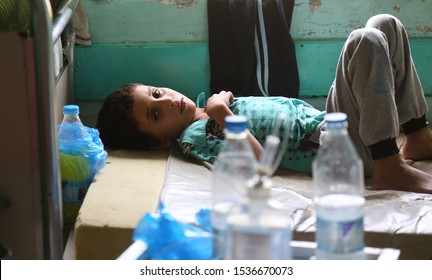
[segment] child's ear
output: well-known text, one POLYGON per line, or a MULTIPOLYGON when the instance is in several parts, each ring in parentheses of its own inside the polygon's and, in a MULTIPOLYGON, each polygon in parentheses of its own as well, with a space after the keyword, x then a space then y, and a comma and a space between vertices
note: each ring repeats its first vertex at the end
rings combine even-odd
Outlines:
POLYGON ((168 150, 170 147, 171 149, 172 143, 173 145, 172 141, 168 140, 161 140, 158 144, 152 145, 151 150, 168 150))

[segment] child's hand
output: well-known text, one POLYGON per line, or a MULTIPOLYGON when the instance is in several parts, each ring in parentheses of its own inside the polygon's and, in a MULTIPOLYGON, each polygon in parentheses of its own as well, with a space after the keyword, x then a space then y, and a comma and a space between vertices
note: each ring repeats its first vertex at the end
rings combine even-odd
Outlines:
MULTIPOLYGON (((214 119, 220 128, 223 129, 225 128, 225 117, 230 115, 234 115, 232 111, 229 109, 228 105, 233 102, 234 98, 233 94, 229 91, 222 91, 218 94, 213 94, 207 101, 206 111, 208 116, 214 119)), ((256 138, 248 131, 248 138, 251 144, 257 158, 258 160, 263 152, 263 148, 256 138)))
POLYGON ((213 118, 218 124, 221 128, 224 128, 224 120, 225 116, 232 115, 233 115, 228 106, 229 104, 233 102, 234 97, 231 91, 222 91, 218 94, 214 94, 207 100, 206 111, 209 117, 213 118))
POLYGON ((207 101, 207 108, 210 107, 217 106, 228 105, 233 102, 234 97, 231 91, 221 91, 221 92, 217 94, 213 94, 207 101))

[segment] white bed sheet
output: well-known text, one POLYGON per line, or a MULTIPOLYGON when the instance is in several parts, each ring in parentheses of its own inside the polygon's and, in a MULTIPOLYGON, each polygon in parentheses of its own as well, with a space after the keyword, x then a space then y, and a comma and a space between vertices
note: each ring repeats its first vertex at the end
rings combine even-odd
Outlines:
MULTIPOLYGON (((432 195, 397 191, 378 191, 365 189, 364 195, 366 199, 364 226, 365 226, 365 241, 367 246, 383 248, 397 248, 401 250, 401 259, 432 259, 432 195)), ((164 184, 161 194, 161 201, 173 216, 182 221, 193 222, 196 214, 201 208, 211 208, 211 191, 212 173, 207 167, 195 160, 186 158, 181 154, 179 149, 173 148, 168 160, 164 184)), ((315 228, 314 207, 312 201, 313 194, 312 179, 310 175, 286 170, 279 170, 273 178, 272 196, 283 204, 293 221, 294 239, 299 240, 313 241, 315 228)), ((414 163, 419 168, 432 173, 432 161, 414 163)))

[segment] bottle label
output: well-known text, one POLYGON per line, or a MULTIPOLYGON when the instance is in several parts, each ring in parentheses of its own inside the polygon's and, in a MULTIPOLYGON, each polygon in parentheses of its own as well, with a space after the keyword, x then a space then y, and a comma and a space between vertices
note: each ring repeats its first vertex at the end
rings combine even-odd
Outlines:
POLYGON ((364 249, 363 224, 363 217, 349 221, 330 221, 323 219, 318 216, 317 219, 317 226, 316 235, 317 249, 323 252, 334 254, 348 254, 360 251, 364 249))
POLYGON ((225 253, 224 249, 225 249, 226 238, 227 232, 226 230, 218 229, 214 227, 213 228, 213 259, 217 260, 222 259, 223 259, 225 253))
POLYGON ((271 254, 270 250, 271 246, 271 235, 264 233, 253 233, 235 232, 231 232, 231 238, 232 242, 231 251, 231 258, 235 260, 256 259, 271 259, 271 254))

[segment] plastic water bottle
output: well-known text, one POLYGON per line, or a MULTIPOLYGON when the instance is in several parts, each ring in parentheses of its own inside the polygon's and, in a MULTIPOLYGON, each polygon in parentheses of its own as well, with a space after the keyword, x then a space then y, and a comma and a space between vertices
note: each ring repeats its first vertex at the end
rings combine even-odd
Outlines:
POLYGON ((283 210, 282 205, 277 201, 271 198, 270 192, 271 182, 266 176, 258 176, 252 181, 248 189, 247 199, 243 202, 233 207, 227 217, 227 239, 225 253, 225 259, 244 260, 281 260, 292 259, 292 251, 290 243, 292 238, 291 219, 287 212, 283 210))
POLYGON ((225 118, 225 140, 216 160, 213 167, 213 190, 212 188, 213 201, 211 217, 214 237, 213 256, 216 260, 224 257, 224 252, 226 237, 226 216, 232 206, 242 200, 246 195, 246 185, 248 180, 252 179, 256 172, 257 162, 250 143, 247 137, 247 127, 248 121, 246 116, 229 116, 225 118))
POLYGON ((346 113, 330 113, 326 115, 327 132, 313 164, 313 181, 315 190, 316 232, 316 239, 317 246, 316 259, 365 259, 363 223, 365 200, 363 196, 364 181, 363 164, 356 151, 347 132, 348 123, 346 113))
POLYGON ((75 105, 65 105, 63 108, 63 119, 59 129, 58 134, 60 149, 66 148, 76 141, 80 141, 82 139, 86 140, 90 137, 80 119, 79 114, 79 106, 75 105))
POLYGON ((82 123, 79 116, 79 106, 75 105, 67 105, 63 107, 64 117, 58 131, 58 135, 60 155, 60 167, 62 183, 63 209, 63 218, 65 223, 73 223, 78 213, 80 207, 93 178, 91 168, 87 157, 84 156, 87 143, 91 141, 91 137, 87 132, 85 127, 82 123))

